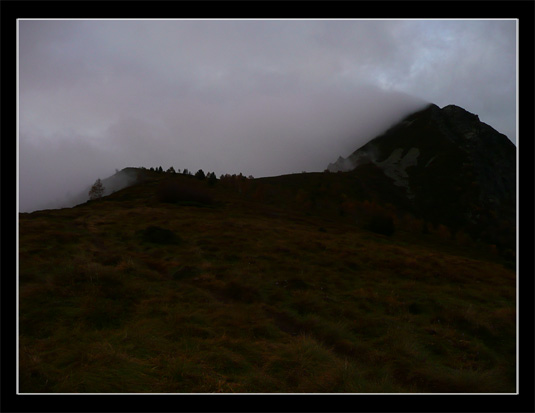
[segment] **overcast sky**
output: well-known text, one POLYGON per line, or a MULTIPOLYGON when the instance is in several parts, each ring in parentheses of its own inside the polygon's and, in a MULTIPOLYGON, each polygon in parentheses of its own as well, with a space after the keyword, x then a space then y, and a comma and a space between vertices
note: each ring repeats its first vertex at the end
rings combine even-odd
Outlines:
POLYGON ((19 210, 28 212, 61 202, 69 193, 75 195, 99 178, 106 178, 123 167, 137 166, 213 171, 218 175, 237 173, 259 177, 306 171, 322 171, 341 155, 345 157, 405 115, 427 103, 460 105, 516 143, 516 20, 116 20, 19 20, 18 52, 19 98, 19 210))

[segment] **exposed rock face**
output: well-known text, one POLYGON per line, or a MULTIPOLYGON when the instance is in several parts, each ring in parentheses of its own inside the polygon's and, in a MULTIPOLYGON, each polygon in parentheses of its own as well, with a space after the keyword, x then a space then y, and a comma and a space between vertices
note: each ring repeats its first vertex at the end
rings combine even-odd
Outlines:
POLYGON ((417 160, 420 153, 418 148, 413 147, 409 149, 409 151, 405 153, 403 148, 398 148, 393 151, 387 159, 381 162, 375 162, 383 171, 385 175, 393 179, 395 185, 406 188, 407 196, 412 199, 414 195, 411 190, 408 180, 409 176, 406 170, 408 167, 417 165, 417 160))
POLYGON ((353 171, 356 175, 364 165, 371 163, 379 167, 380 171, 392 180, 393 185, 405 188, 407 198, 411 201, 413 212, 429 221, 445 224, 453 228, 469 229, 477 238, 486 237, 495 239, 495 243, 515 243, 516 201, 516 147, 507 137, 479 120, 478 116, 452 104, 441 109, 435 105, 430 106, 409 116, 353 153, 345 159, 341 157, 327 168, 331 171, 353 171))

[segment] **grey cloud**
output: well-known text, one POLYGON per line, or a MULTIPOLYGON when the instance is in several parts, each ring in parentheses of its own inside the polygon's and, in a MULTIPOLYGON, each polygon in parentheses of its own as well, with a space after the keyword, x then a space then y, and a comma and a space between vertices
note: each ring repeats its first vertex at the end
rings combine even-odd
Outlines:
POLYGON ((401 89, 426 98, 440 106, 453 103, 479 115, 481 119, 509 137, 512 141, 516 141, 516 123, 515 119, 516 107, 516 34, 514 21, 477 21, 468 23, 464 21, 442 21, 432 28, 427 24, 426 31, 430 36, 422 41, 422 47, 417 48, 422 58, 413 68, 413 72, 407 80, 401 82, 401 89))
POLYGON ((340 155, 344 157, 405 114, 426 102, 460 105, 514 140, 515 120, 515 21, 296 21, 286 20, 206 21, 172 20, 168 21, 92 20, 88 21, 21 21, 19 29, 20 167, 21 207, 31 208, 32 201, 60 199, 68 191, 72 192, 115 170, 130 166, 160 166, 261 176, 295 172, 321 170, 340 155))

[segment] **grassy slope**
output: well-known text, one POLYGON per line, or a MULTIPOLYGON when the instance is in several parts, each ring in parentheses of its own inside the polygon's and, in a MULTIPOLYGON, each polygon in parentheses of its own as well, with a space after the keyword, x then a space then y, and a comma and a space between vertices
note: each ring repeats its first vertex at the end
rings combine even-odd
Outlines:
POLYGON ((20 215, 20 391, 25 392, 476 392, 514 392, 516 375, 515 314, 515 273, 486 255, 442 241, 399 232, 390 237, 373 234, 338 218, 300 214, 294 209, 278 209, 219 183, 209 190, 216 202, 209 206, 159 203, 155 195, 159 182, 149 181, 94 202, 67 209, 36 212, 20 215), (143 230, 152 225, 173 231, 179 238, 171 243, 147 242, 143 230))

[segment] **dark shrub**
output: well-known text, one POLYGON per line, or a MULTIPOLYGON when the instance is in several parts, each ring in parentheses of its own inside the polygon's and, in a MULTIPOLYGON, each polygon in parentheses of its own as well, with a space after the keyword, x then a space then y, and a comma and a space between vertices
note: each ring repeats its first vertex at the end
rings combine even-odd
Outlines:
POLYGON ((156 226, 150 226, 144 230, 140 231, 140 234, 143 241, 151 243, 162 244, 178 244, 182 241, 180 237, 170 230, 166 229, 156 226))
POLYGON ((421 304, 413 302, 408 307, 409 313, 414 315, 421 314, 424 310, 424 309, 421 304))
POLYGON ((388 236, 390 236, 395 232, 394 222, 391 216, 381 214, 377 214, 372 216, 368 225, 367 229, 375 233, 388 236))
POLYGON ((200 182, 190 181, 191 182, 177 181, 173 181, 169 182, 165 182, 158 188, 158 198, 160 202, 171 203, 189 203, 206 205, 213 204, 212 196, 205 189, 201 187, 200 182))
POLYGON ((187 266, 182 266, 180 267, 173 273, 172 278, 175 280, 179 280, 191 278, 198 276, 201 272, 197 267, 191 266, 185 265, 187 266))

